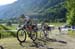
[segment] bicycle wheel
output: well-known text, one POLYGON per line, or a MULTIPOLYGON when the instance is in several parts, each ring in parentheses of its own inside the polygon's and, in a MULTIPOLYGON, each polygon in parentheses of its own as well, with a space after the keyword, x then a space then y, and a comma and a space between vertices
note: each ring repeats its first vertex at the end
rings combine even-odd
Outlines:
POLYGON ((40 37, 38 38, 43 38, 44 36, 44 31, 42 29, 40 32, 40 37))
POLYGON ((34 41, 37 39, 37 32, 36 31, 32 31, 31 34, 30 38, 34 41))
POLYGON ((19 29, 17 32, 17 40, 20 42, 25 42, 26 40, 27 35, 26 37, 26 31, 22 30, 24 29, 19 29))

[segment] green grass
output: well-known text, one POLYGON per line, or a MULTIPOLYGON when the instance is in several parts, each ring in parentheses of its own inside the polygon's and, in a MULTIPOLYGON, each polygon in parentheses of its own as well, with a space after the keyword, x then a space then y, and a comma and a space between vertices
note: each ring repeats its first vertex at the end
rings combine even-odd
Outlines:
POLYGON ((75 37, 75 31, 70 30, 69 32, 68 30, 68 35, 72 37, 75 37))
POLYGON ((62 23, 56 22, 58 23, 49 23, 50 25, 61 26, 67 23, 62 23))
POLYGON ((6 27, 12 30, 16 30, 17 25, 13 25, 12 26, 8 26, 6 27))
POLYGON ((10 26, 12 27, 4 25, 0 25, 0 30, 1 38, 11 37, 15 37, 16 36, 16 32, 8 31, 6 30, 15 30, 16 27, 14 26, 10 26))

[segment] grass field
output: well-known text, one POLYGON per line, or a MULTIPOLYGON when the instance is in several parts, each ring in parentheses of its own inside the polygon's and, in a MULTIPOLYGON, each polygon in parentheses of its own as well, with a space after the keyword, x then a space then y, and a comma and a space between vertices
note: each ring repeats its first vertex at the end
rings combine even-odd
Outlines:
POLYGON ((75 31, 70 30, 69 32, 68 30, 68 35, 72 37, 75 37, 75 31))
POLYGON ((62 23, 56 22, 58 23, 51 23, 49 24, 57 26, 61 26, 67 23, 62 23))
POLYGON ((13 36, 13 38, 16 34, 17 33, 9 30, 15 30, 16 28, 16 26, 14 25, 12 26, 0 25, 0 30, 1 38, 3 38, 13 36))

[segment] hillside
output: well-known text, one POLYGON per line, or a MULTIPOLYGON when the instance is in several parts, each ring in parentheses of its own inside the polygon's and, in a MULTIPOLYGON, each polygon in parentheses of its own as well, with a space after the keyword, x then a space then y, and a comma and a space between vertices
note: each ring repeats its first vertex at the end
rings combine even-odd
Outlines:
MULTIPOLYGON (((32 1, 31 0, 18 0, 17 2, 13 3, 14 4, 6 5, 6 6, 2 6, 0 7, 0 18, 8 19, 7 18, 14 18, 14 17, 17 17, 20 16, 21 14, 29 15, 29 16, 33 16, 34 17, 34 16, 41 16, 41 17, 45 17, 45 16, 51 16, 51 17, 48 18, 52 18, 53 17, 54 20, 54 16, 56 12, 59 12, 60 13, 60 11, 64 11, 65 12, 64 10, 64 7, 63 8, 64 0, 32 0, 32 1), (42 15, 44 15, 42 16, 42 15), (62 8, 62 9, 61 9, 62 8), (53 14, 54 13, 54 14, 53 14), (52 15, 52 16, 51 15, 52 15)), ((63 14, 60 14, 60 15, 63 15, 63 14)), ((56 17, 59 18, 59 16, 56 17)), ((60 17, 61 19, 62 17, 60 17)), ((63 18, 64 18, 65 16, 63 18)), ((62 13, 62 12, 61 12, 62 13)), ((65 15, 65 14, 64 15, 65 15)), ((38 17, 39 18, 39 17, 38 17)))

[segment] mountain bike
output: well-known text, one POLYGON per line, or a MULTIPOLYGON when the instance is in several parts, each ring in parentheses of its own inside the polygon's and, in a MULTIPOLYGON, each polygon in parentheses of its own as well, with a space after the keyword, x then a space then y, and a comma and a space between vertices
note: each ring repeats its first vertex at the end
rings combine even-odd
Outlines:
POLYGON ((23 25, 20 29, 17 30, 17 40, 20 42, 25 42, 28 34, 28 38, 29 36, 31 40, 32 39, 34 42, 37 38, 37 26, 36 25, 26 26, 23 25))
POLYGON ((51 33, 51 27, 49 26, 41 26, 40 37, 41 38, 48 38, 49 36, 50 31, 51 33))

